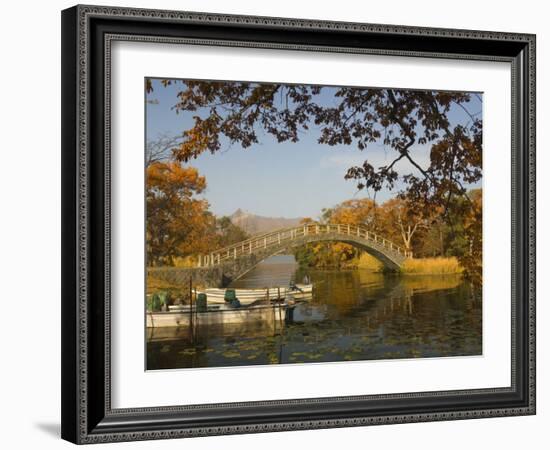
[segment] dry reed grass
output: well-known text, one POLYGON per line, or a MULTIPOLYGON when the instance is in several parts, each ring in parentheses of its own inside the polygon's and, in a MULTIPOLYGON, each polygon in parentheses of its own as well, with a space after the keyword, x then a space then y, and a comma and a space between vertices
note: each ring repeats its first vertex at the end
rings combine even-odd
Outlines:
POLYGON ((435 257, 433 258, 426 258, 410 259, 405 261, 401 268, 401 272, 404 274, 433 275, 458 274, 462 273, 463 269, 460 265, 456 257, 435 257))

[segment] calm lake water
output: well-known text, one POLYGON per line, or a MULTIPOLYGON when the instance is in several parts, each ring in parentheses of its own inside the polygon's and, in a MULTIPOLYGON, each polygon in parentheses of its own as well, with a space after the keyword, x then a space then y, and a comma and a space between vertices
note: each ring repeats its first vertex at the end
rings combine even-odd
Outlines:
POLYGON ((148 329, 147 356, 147 369, 154 369, 232 366, 293 363, 478 355, 482 354, 482 310, 480 294, 458 276, 404 276, 375 274, 361 270, 337 271, 300 270, 292 257, 283 255, 266 260, 231 287, 242 288, 288 285, 290 279, 300 282, 307 273, 314 285, 313 299, 298 305, 282 330, 259 324, 254 324, 199 328, 193 341, 187 328, 148 329))

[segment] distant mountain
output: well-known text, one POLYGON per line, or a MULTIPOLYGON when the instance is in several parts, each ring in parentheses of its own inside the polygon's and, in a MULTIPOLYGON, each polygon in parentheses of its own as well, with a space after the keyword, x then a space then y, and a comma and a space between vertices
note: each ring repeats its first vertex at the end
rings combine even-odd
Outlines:
POLYGON ((292 227, 298 225, 300 222, 301 218, 266 217, 257 215, 238 209, 230 216, 231 222, 244 230, 249 234, 254 235, 269 232, 281 228, 292 227))

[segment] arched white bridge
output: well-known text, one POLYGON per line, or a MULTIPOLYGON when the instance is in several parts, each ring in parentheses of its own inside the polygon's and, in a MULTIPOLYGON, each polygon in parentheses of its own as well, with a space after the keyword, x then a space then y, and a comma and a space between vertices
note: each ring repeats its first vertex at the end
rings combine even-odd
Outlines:
POLYGON ((255 263, 294 247, 302 246, 308 243, 324 241, 343 242, 370 253, 382 262, 387 267, 394 270, 399 270, 404 261, 413 256, 411 252, 387 239, 374 233, 366 228, 361 226, 345 224, 329 224, 307 223, 296 227, 280 229, 245 240, 220 249, 205 255, 199 255, 198 267, 212 267, 222 265, 229 265, 245 257, 250 258, 253 254, 255 263))

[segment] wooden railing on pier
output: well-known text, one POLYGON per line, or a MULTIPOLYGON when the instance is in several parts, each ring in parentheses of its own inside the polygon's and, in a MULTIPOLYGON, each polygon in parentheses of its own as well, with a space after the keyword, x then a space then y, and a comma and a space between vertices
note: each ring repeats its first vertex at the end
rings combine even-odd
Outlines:
POLYGON ((373 247, 386 253, 397 256, 401 259, 412 258, 411 252, 387 239, 376 234, 364 227, 360 226, 344 224, 327 224, 309 223, 290 228, 281 229, 257 236, 212 252, 206 255, 199 255, 198 267, 207 267, 221 264, 228 261, 237 259, 241 256, 262 252, 270 248, 291 245, 296 240, 311 236, 332 235, 336 240, 340 239, 344 241, 365 240, 372 243, 373 247))

